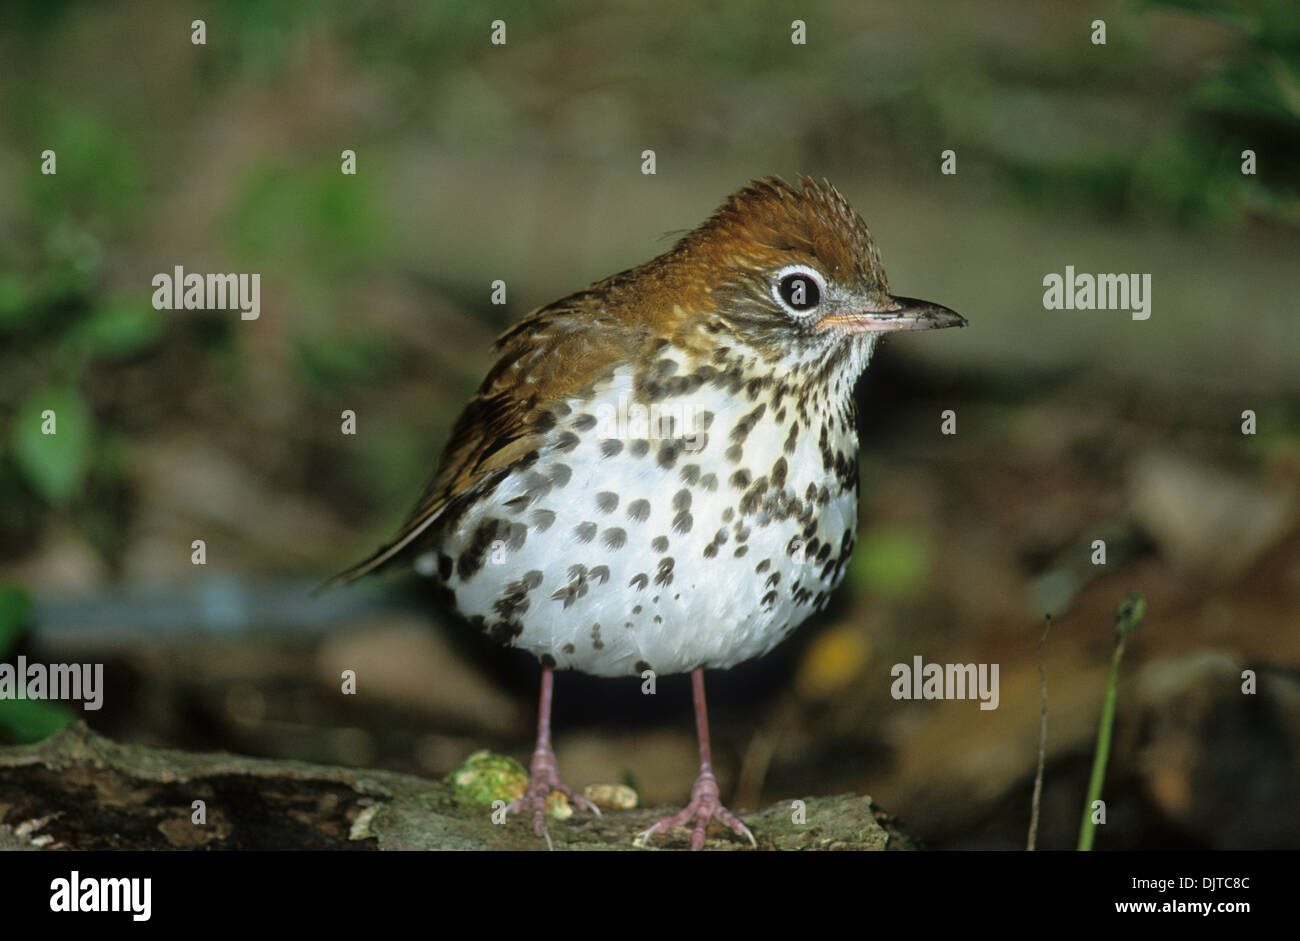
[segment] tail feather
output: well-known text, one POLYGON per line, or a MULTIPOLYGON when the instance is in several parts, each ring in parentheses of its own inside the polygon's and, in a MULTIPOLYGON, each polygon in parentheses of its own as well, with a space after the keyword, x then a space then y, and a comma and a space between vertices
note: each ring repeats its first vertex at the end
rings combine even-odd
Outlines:
POLYGON ((335 586, 348 583, 380 569, 401 556, 422 533, 438 518, 445 503, 439 503, 416 513, 393 540, 385 544, 368 557, 342 572, 324 581, 313 590, 313 595, 335 586))
POLYGON ((392 545, 385 545, 370 556, 360 562, 322 582, 311 591, 313 596, 333 587, 351 582, 382 567, 393 559, 400 549, 394 549, 392 545))

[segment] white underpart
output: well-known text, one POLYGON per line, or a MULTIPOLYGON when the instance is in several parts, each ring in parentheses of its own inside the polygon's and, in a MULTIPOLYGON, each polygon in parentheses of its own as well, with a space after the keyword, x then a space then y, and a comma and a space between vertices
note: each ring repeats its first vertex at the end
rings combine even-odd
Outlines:
MULTIPOLYGON (((782 450, 798 410, 794 396, 787 397, 785 420, 777 424, 771 405, 746 438, 738 464, 721 459, 736 421, 756 407, 746 394, 732 397, 716 387, 707 386, 671 402, 715 415, 708 433, 707 464, 698 453, 683 450, 669 470, 659 466, 659 441, 651 436, 649 453, 633 457, 631 439, 622 437, 622 451, 609 458, 600 449, 610 436, 603 424, 577 433, 579 444, 565 454, 546 447, 531 470, 548 478, 562 465, 572 472, 563 486, 553 486, 518 513, 504 504, 528 490, 529 474, 514 475, 468 512, 442 550, 455 559, 480 523, 493 518, 528 524, 522 548, 498 547, 466 581, 454 574, 449 582, 463 615, 482 615, 489 625, 500 619, 492 608, 507 586, 531 572, 542 572, 541 585, 528 593, 528 609, 515 617, 524 626, 514 645, 557 664, 601 676, 636 675, 638 664, 647 664, 659 674, 683 673, 697 666, 727 668, 767 652, 816 610, 813 602, 795 603, 795 589, 829 593, 838 580, 813 558, 793 557, 788 547, 807 525, 794 516, 780 522, 760 514, 742 516, 736 511, 742 492, 728 478, 743 467, 753 479, 770 475, 776 458, 784 454, 789 470, 784 492, 803 501, 810 484, 830 490, 830 503, 814 507, 819 543, 831 543, 831 558, 839 557, 843 532, 856 530, 856 493, 843 491, 834 471, 825 472, 819 444, 820 426, 801 425, 794 454, 782 450), (574 565, 591 572, 605 565, 608 577, 587 576, 585 591, 566 604, 552 594, 571 585, 574 565), (725 468, 713 490, 683 481, 682 468, 699 462, 702 478, 710 468, 725 468), (685 488, 691 496, 689 533, 676 532, 674 496, 685 488), (649 500, 650 514, 643 522, 629 517, 629 506, 637 499, 649 500), (623 548, 609 549, 604 535, 615 526, 627 534, 623 548), (656 584, 663 558, 673 559, 671 583, 656 584), (618 505, 611 513, 600 510, 598 494, 617 494, 618 505), (721 528, 729 535, 711 559, 704 552, 721 528), (581 523, 596 523, 596 537, 585 543, 575 530, 581 523), (555 522, 542 533, 536 526, 538 511, 555 513, 555 522), (655 537, 667 537, 667 549, 651 550, 655 537), (749 547, 741 559, 733 555, 740 544, 749 547), (747 541, 738 541, 739 528, 749 528, 747 541), (650 580, 643 588, 633 584, 638 575, 650 580), (771 560, 765 572, 755 572, 762 560, 771 560), (729 522, 722 522, 726 507, 734 508, 729 522)), ((570 400, 571 414, 559 422, 552 440, 586 414, 601 418, 631 402, 632 372, 620 369, 592 401, 570 400)), ((832 439, 832 446, 852 457, 858 441, 832 439)), ((863 365, 871 350, 864 344, 863 365)))

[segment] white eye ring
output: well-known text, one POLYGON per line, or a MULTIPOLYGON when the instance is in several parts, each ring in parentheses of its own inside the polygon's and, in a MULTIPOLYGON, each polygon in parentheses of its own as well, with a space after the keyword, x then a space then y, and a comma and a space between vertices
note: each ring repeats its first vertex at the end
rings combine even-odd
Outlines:
POLYGON ((774 299, 786 313, 795 318, 805 318, 816 311, 826 296, 826 287, 824 279, 817 271, 805 265, 788 265, 779 270, 771 283, 771 292, 774 299), (810 282, 815 292, 808 305, 802 308, 793 306, 781 293, 781 283, 793 275, 799 276, 810 282))

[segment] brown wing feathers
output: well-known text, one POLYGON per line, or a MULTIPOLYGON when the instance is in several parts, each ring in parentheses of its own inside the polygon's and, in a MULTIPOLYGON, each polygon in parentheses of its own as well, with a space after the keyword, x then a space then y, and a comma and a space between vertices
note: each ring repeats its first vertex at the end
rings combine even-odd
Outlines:
POLYGON ((478 391, 457 420, 434 477, 398 533, 369 557, 324 583, 321 588, 347 582, 385 566, 417 548, 418 539, 434 524, 458 496, 472 494, 473 488, 495 471, 511 466, 542 445, 550 421, 548 409, 542 406, 596 378, 598 357, 583 355, 603 346, 600 318, 583 310, 593 303, 593 287, 567 299, 534 311, 500 337, 494 346, 497 358, 478 391))

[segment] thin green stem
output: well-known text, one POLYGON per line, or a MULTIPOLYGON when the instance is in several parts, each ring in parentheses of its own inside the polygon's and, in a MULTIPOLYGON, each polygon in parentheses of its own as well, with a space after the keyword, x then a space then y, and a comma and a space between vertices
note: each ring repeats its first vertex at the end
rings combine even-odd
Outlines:
POLYGON ((1145 611, 1145 600, 1139 593, 1131 591, 1120 605, 1116 615, 1116 637, 1099 725, 1092 769, 1077 846, 1078 851, 1090 851, 1093 847, 1097 825, 1093 822, 1094 804, 1100 800, 1110 751, 1119 679, 1119 671, 1127 637, 1140 627, 1145 611))
POLYGON ((1040 732, 1036 770, 1031 805, 1031 818, 1027 841, 1027 851, 1035 851, 1045 763, 1045 746, 1047 730, 1047 696, 1044 667, 1042 662, 1043 648, 1051 627, 1051 613, 1045 614, 1045 627, 1038 644, 1037 663, 1040 682, 1040 732))

